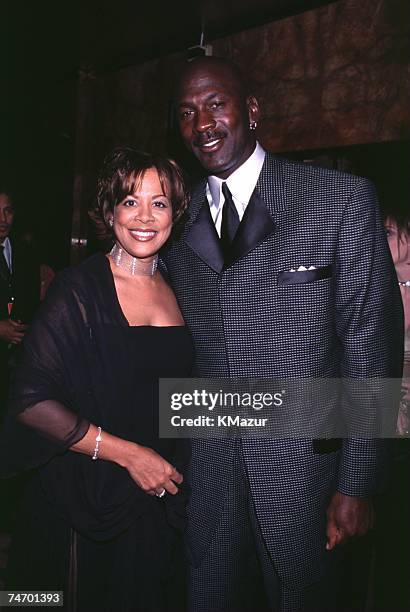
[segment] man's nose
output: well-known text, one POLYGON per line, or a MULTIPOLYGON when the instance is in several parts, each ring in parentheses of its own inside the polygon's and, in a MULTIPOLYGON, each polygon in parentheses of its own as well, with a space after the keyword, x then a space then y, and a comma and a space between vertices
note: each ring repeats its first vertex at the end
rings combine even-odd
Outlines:
POLYGON ((9 222, 8 221, 6 211, 0 209, 0 222, 5 223, 9 222))
POLYGON ((204 109, 205 110, 198 111, 197 114, 195 123, 194 127, 195 131, 201 133, 214 128, 216 124, 214 117, 211 113, 204 109))

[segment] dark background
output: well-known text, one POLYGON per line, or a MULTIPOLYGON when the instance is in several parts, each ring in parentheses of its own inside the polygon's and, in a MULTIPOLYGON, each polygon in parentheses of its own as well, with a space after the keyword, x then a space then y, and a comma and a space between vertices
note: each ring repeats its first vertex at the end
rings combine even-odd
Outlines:
MULTIPOLYGON (((128 66, 135 66, 157 57, 198 45, 202 30, 205 34, 205 42, 327 4, 338 4, 317 0, 235 0, 230 1, 204 0, 159 1, 143 3, 130 0, 73 2, 25 1, 3 2, 0 11, 1 33, 1 115, 0 180, 12 186, 18 211, 15 224, 21 231, 29 227, 34 230, 43 259, 58 269, 69 263, 73 197, 77 108, 78 74, 90 74, 98 78, 128 66)), ((320 158, 322 163, 368 176, 376 182, 382 201, 401 203, 408 202, 407 174, 409 147, 406 141, 341 148, 286 152, 287 156, 302 159, 320 158)), ((176 130, 169 129, 167 148, 192 170, 180 144, 176 130)))

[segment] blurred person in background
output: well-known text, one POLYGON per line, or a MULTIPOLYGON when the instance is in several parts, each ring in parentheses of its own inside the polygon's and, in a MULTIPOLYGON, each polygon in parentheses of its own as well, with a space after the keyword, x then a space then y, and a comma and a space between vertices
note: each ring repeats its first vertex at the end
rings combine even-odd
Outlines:
POLYGON ((40 300, 40 275, 39 264, 30 246, 16 239, 12 232, 15 221, 16 211, 14 198, 10 188, 0 185, 0 419, 4 415, 7 396, 10 370, 15 361, 15 349, 21 343, 40 300))
POLYGON ((410 404, 410 219, 407 217, 400 217, 399 215, 391 214, 386 217, 384 222, 389 245, 398 278, 398 282, 403 302, 405 333, 404 362, 402 392, 402 398, 398 417, 397 430, 398 435, 404 436, 409 434, 410 418, 409 410, 410 404))

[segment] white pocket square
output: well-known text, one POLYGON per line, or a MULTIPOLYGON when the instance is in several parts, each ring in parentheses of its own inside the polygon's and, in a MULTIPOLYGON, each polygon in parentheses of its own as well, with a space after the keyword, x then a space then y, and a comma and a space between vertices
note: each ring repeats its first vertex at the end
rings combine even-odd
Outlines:
POLYGON ((296 269, 292 268, 288 271, 291 272, 298 272, 302 271, 315 270, 317 269, 316 266, 311 266, 307 267, 303 266, 300 266, 296 269))

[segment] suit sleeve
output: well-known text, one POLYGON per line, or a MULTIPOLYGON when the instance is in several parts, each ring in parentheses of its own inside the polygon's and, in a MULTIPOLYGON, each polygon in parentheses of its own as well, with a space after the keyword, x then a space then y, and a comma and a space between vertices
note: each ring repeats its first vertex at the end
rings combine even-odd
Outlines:
POLYGON ((378 208, 376 193, 372 184, 364 179, 358 179, 346 207, 337 246, 336 267, 336 328, 342 351, 341 376, 343 381, 342 406, 351 434, 344 440, 339 473, 338 491, 353 496, 366 496, 376 492, 382 480, 386 461, 386 440, 381 439, 394 427, 396 419, 395 408, 400 386, 403 358, 403 320, 401 299, 395 272, 378 208), (361 438, 360 432, 369 433, 361 438))

